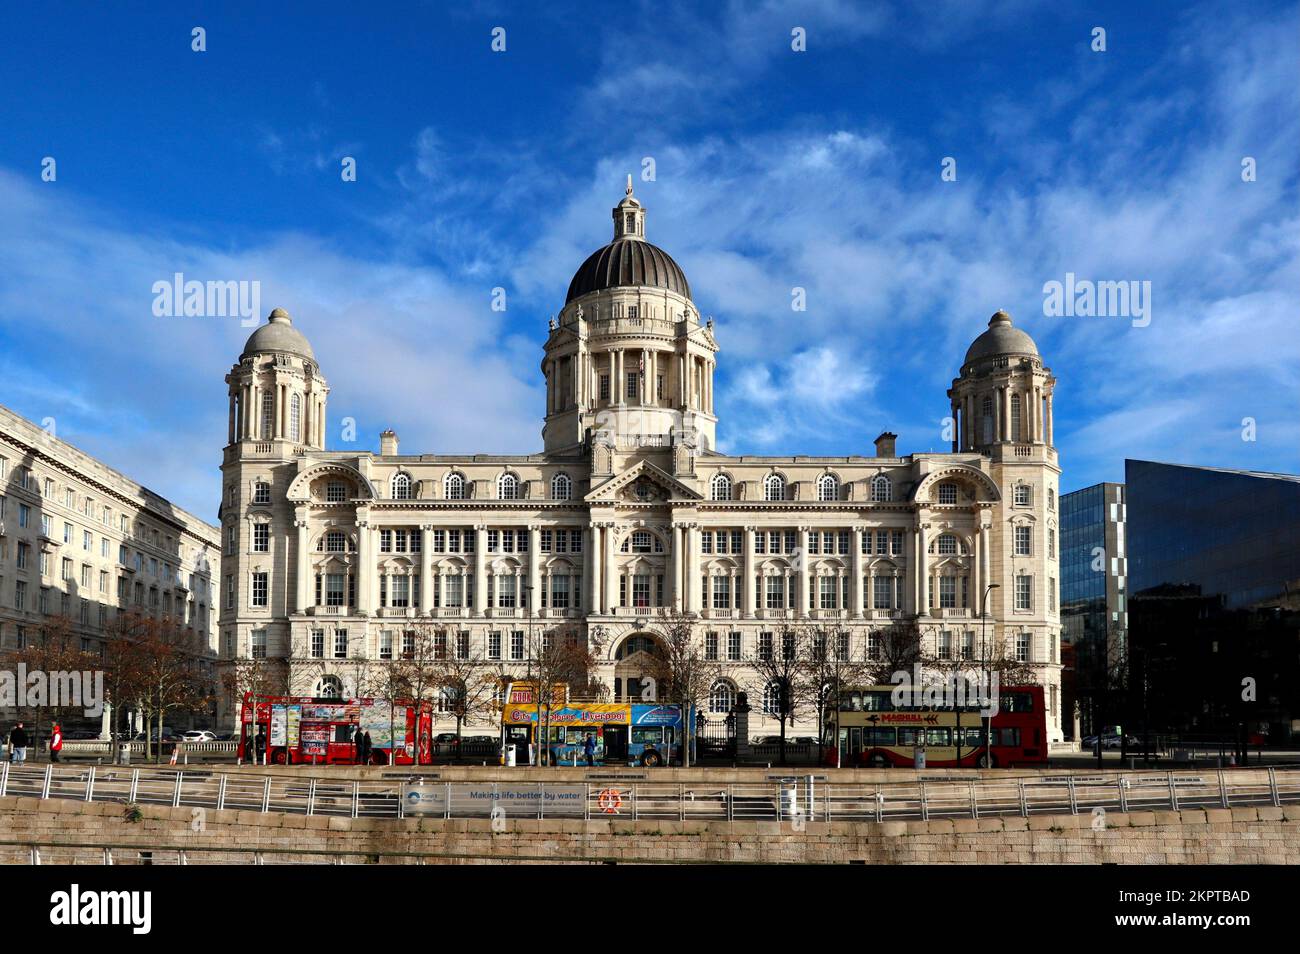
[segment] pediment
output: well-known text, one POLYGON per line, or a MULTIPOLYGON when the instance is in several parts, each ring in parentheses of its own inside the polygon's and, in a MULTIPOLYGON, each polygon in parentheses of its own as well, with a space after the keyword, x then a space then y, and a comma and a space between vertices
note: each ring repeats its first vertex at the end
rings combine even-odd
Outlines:
POLYGON ((701 495, 657 466, 644 459, 620 473, 614 475, 591 490, 584 499, 588 502, 651 504, 679 500, 699 501, 703 499, 701 495))

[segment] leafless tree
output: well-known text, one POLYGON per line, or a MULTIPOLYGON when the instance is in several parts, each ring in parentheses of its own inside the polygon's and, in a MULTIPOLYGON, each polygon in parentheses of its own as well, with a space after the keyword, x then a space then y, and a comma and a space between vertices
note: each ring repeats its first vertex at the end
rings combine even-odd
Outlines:
POLYGON ((697 621, 694 614, 667 607, 660 607, 653 632, 659 645, 652 672, 658 698, 680 706, 683 722, 681 756, 683 767, 689 767, 696 726, 696 713, 703 711, 710 692, 721 674, 721 666, 718 660, 709 660, 696 634, 697 621))

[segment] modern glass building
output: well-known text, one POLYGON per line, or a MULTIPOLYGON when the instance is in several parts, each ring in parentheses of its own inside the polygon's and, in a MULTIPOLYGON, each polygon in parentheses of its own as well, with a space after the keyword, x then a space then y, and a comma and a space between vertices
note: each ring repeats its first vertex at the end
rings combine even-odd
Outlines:
POLYGON ((1269 743, 1286 743, 1300 736, 1300 477, 1126 460, 1128 518, 1131 699, 1142 720, 1153 728, 1223 738, 1261 737, 1269 743))
POLYGON ((1122 665, 1126 654, 1128 622, 1126 598, 1127 560, 1125 525, 1126 507, 1123 483, 1102 483, 1061 496, 1061 575, 1063 727, 1067 738, 1078 738, 1073 725, 1077 711, 1078 734, 1090 734, 1105 720, 1098 698, 1102 690, 1117 688, 1123 681, 1122 665))

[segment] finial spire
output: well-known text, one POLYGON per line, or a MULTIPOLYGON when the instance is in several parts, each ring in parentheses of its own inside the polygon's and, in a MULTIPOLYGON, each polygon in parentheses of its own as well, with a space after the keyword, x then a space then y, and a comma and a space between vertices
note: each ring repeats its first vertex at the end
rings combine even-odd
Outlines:
POLYGON ((630 172, 627 177, 626 195, 631 196, 633 195, 633 186, 632 175, 630 172))

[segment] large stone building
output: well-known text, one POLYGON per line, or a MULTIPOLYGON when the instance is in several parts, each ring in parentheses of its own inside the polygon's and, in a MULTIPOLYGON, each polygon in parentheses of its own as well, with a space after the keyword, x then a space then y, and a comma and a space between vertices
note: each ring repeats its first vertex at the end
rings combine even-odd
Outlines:
POLYGON ((52 618, 67 619, 83 651, 100 652, 113 614, 127 610, 174 618, 193 635, 193 651, 216 659, 214 588, 221 539, 218 528, 181 509, 173 503, 10 410, 0 406, 0 650, 25 649, 52 618))
MULTIPOLYGON (((618 698, 639 693, 658 606, 696 613, 705 650, 725 664, 710 707, 724 712, 741 689, 756 703, 752 731, 775 730, 761 712, 769 697, 748 664, 786 621, 836 620, 848 630, 854 655, 876 652, 883 627, 915 621, 930 655, 972 655, 982 622, 1007 653, 1031 664, 1048 687, 1050 737, 1060 740, 1057 500, 1059 469, 1052 441, 1052 378, 1031 338, 1000 311, 971 345, 948 392, 953 430, 951 453, 898 454, 892 433, 878 438, 874 454, 859 456, 727 456, 716 452, 713 381, 719 350, 712 321, 701 321, 682 268, 645 238, 646 212, 628 184, 627 196, 613 209, 614 238, 579 266, 546 342, 541 364, 547 387, 542 452, 528 455, 402 454, 391 430, 381 436, 379 453, 325 449, 327 384, 306 337, 280 308, 253 334, 229 375, 229 438, 223 461, 222 653, 226 658, 285 658, 297 693, 351 695, 356 659, 390 659, 409 619, 444 623, 459 653, 523 671, 533 628, 576 627, 601 654, 599 678, 618 698)), ((813 733, 811 713, 803 715, 799 732, 813 733)))

